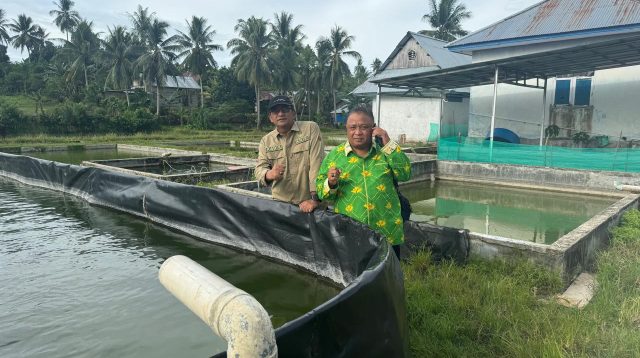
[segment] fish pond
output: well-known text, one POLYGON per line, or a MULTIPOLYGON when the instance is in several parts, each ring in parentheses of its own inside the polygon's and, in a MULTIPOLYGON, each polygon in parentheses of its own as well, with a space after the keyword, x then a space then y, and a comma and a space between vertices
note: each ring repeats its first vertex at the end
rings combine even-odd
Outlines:
POLYGON ((261 258, 203 242, 129 215, 94 206, 70 195, 23 185, 0 177, 0 288, 0 357, 57 357, 68 356, 103 357, 207 357, 225 349, 226 344, 163 287, 157 278, 159 267, 166 258, 178 254, 187 256, 258 299, 270 314, 275 327, 300 316, 336 295, 339 289, 312 275, 261 258))
POLYGON ((436 180, 409 184, 402 187, 401 192, 411 201, 413 210, 411 220, 425 222, 443 226, 467 229, 473 232, 545 244, 551 244, 561 237, 579 226, 618 200, 614 197, 590 196, 548 191, 534 190, 452 181, 436 180))

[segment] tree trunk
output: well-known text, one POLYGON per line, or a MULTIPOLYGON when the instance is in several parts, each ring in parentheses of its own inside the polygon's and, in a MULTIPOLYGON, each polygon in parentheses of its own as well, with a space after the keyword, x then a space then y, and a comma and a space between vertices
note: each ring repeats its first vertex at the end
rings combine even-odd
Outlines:
POLYGON ((157 90, 156 97, 156 102, 157 100, 156 107, 156 116, 159 116, 160 114, 160 81, 157 80, 156 83, 157 83, 156 90, 157 90))
POLYGON ((307 101, 308 119, 310 122, 311 120, 311 101, 310 97, 311 95, 309 90, 306 91, 307 101))
POLYGON ((124 92, 126 97, 127 105, 128 109, 130 106, 130 100, 128 90, 125 90, 124 92))
POLYGON ((260 130, 260 104, 259 85, 257 81, 255 85, 256 96, 256 100, 257 116, 256 118, 257 130, 260 130))
POLYGON ((331 81, 331 88, 333 100, 333 107, 334 111, 333 116, 333 123, 331 124, 336 124, 337 111, 336 104, 336 96, 334 88, 334 81, 333 76, 332 74, 331 81))
POLYGON ((202 75, 200 75, 200 85, 201 89, 200 93, 201 101, 201 108, 204 108, 204 99, 203 90, 202 79, 202 75))
POLYGON ((87 69, 85 64, 84 69, 85 85, 85 89, 88 90, 88 84, 87 69))

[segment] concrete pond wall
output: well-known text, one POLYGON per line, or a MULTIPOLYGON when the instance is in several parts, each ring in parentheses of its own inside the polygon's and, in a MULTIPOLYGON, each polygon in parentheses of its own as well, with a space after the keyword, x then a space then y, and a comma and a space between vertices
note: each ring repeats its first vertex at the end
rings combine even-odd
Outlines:
POLYGON ((577 170, 467 162, 437 161, 436 179, 451 180, 567 193, 613 197, 618 199, 615 203, 575 229, 560 238, 551 245, 548 245, 470 232, 470 256, 488 259, 506 259, 523 258, 559 273, 566 284, 570 283, 579 273, 593 269, 598 251, 607 247, 610 239, 610 229, 619 224, 622 216, 627 210, 637 208, 640 200, 640 195, 624 192, 618 189, 622 185, 637 185, 640 181, 640 173, 631 173, 577 170))

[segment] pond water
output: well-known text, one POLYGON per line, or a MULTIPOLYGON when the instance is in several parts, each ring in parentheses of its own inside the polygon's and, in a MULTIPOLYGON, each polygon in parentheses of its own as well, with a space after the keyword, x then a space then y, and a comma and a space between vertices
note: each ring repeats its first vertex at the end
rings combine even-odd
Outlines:
POLYGON ((119 159, 148 157, 151 155, 133 151, 125 151, 114 149, 104 149, 69 151, 56 151, 34 152, 23 153, 27 156, 70 164, 79 164, 83 161, 96 160, 119 159))
POLYGON ((615 202, 617 198, 612 198, 541 191, 449 181, 438 181, 432 182, 422 182, 403 186, 400 191, 411 201, 413 210, 411 220, 426 222, 443 226, 467 229, 474 232, 546 244, 551 244, 615 202))
POLYGON ((202 242, 128 215, 89 205, 80 199, 60 193, 27 186, 0 178, 0 311, 0 357, 53 357, 72 356, 95 357, 209 357, 227 347, 212 331, 165 289, 157 279, 159 266, 166 258, 177 254, 186 255, 238 287, 254 295, 267 309, 276 327, 307 312, 338 293, 338 289, 311 275, 260 258, 202 242))

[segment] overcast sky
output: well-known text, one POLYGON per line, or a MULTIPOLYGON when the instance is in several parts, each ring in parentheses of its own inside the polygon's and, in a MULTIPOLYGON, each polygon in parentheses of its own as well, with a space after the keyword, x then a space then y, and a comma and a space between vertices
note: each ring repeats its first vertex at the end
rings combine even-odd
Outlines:
MULTIPOLYGON (((233 29, 238 19, 245 19, 251 16, 273 19, 276 12, 286 11, 294 15, 294 24, 303 24, 303 31, 307 37, 304 41, 312 45, 322 36, 328 36, 332 27, 339 25, 356 38, 352 48, 361 53, 365 65, 369 66, 376 57, 384 61, 407 31, 418 31, 429 27, 421 18, 428 10, 428 0, 363 0, 359 1, 317 0, 286 0, 266 1, 244 0, 137 0, 75 0, 75 8, 83 18, 93 21, 95 30, 106 33, 108 28, 117 25, 130 26, 128 14, 133 13, 138 3, 154 12, 160 19, 168 22, 171 26, 170 33, 174 33, 176 29, 185 31, 187 19, 194 15, 206 17, 217 33, 215 42, 224 46, 235 34, 233 29)), ((480 29, 541 1, 539 0, 460 0, 472 12, 472 17, 463 23, 463 28, 470 32, 480 29)), ((53 23, 49 11, 55 8, 52 0, 1 0, 0 5, 10 22, 20 14, 24 13, 49 32, 52 39, 64 37, 53 23)), ((219 65, 226 66, 231 62, 231 54, 225 50, 214 54, 219 65)), ((13 62, 26 56, 26 51, 22 56, 19 50, 10 48, 8 54, 13 62)))

